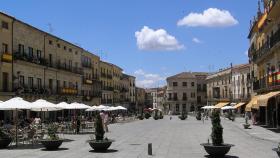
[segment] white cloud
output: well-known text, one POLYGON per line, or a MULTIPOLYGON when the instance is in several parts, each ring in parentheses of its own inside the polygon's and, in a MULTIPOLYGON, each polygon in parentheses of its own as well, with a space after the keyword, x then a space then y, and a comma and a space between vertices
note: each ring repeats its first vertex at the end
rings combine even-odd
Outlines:
POLYGON ((192 39, 193 42, 198 44, 201 43, 202 43, 202 41, 195 37, 192 39))
POLYGON ((139 69, 134 72, 134 73, 136 77, 136 85, 139 87, 149 88, 153 87, 157 87, 162 84, 165 80, 166 78, 158 74, 148 73, 141 69, 139 69))
POLYGON ((180 19, 177 23, 178 26, 183 26, 196 27, 200 26, 207 27, 225 27, 232 26, 238 24, 238 21, 232 16, 230 12, 226 10, 222 10, 215 8, 210 8, 208 9, 203 11, 203 13, 193 13, 193 12, 186 16, 182 19, 180 19))
POLYGON ((137 31, 135 32, 135 36, 137 40, 137 45, 140 50, 157 51, 170 51, 179 50, 184 48, 184 46, 179 43, 175 37, 169 34, 163 29, 154 30, 149 28, 148 26, 144 26, 141 30, 142 31, 137 31))

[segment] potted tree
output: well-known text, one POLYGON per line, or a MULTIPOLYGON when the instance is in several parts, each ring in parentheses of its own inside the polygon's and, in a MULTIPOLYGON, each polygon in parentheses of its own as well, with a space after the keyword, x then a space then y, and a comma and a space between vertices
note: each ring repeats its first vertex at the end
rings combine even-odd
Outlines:
POLYGON ((11 142, 12 140, 12 138, 10 134, 2 128, 0 128, 0 149, 6 148, 11 142))
POLYGON ((218 111, 214 111, 211 118, 212 126, 212 131, 211 135, 212 141, 212 145, 211 142, 210 144, 208 139, 208 142, 209 143, 205 143, 201 144, 205 149, 208 154, 213 157, 222 157, 227 154, 231 147, 235 145, 229 144, 225 144, 223 141, 223 128, 220 123, 220 112, 218 111))
POLYGON ((159 119, 163 119, 163 112, 161 111, 159 111, 159 119))
POLYGON ((96 151, 106 151, 111 145, 113 141, 114 140, 107 139, 109 138, 104 138, 104 134, 105 132, 103 126, 102 120, 100 115, 97 115, 95 123, 95 139, 92 139, 88 141, 89 145, 96 151))
POLYGON ((199 110, 196 115, 196 119, 199 120, 201 120, 201 112, 199 110))
POLYGON ((150 113, 148 112, 145 113, 145 118, 148 119, 151 117, 150 113))
POLYGON ((138 114, 138 119, 141 120, 145 119, 144 118, 143 111, 139 116, 138 114))
POLYGON ((154 113, 154 117, 153 115, 154 120, 158 120, 159 119, 158 114, 158 110, 155 110, 154 113))
POLYGON ((57 136, 57 132, 58 126, 55 124, 50 124, 47 129, 47 137, 44 139, 43 139, 40 141, 44 147, 48 150, 54 150, 58 149, 61 145, 63 141, 63 139, 60 139, 58 135, 57 136))
POLYGON ((187 118, 187 113, 184 112, 183 111, 179 117, 178 115, 179 119, 184 120, 187 118))

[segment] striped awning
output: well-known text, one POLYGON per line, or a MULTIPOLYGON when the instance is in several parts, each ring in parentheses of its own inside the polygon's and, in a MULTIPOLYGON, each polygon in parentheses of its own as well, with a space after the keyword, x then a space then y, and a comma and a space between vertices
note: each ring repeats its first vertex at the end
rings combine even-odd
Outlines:
POLYGON ((230 103, 228 102, 221 102, 217 104, 213 107, 216 108, 218 108, 219 109, 223 107, 228 104, 230 103))
POLYGON ((232 108, 234 108, 236 109, 244 105, 246 103, 243 102, 241 102, 237 104, 232 108))

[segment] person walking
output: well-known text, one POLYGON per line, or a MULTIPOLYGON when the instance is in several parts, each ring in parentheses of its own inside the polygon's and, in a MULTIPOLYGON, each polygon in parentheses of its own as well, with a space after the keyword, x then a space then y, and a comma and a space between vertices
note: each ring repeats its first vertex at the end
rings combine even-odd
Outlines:
POLYGON ((168 114, 170 118, 171 121, 172 119, 172 112, 173 111, 169 110, 168 114))

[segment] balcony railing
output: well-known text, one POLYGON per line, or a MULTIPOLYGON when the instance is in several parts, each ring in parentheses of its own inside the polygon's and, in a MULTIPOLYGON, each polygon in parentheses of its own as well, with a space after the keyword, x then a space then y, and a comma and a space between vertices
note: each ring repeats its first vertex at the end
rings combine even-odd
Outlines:
POLYGON ((12 54, 6 52, 2 54, 2 61, 5 62, 12 62, 12 58, 13 60, 12 55, 12 54))
POLYGON ((82 67, 87 68, 92 68, 92 64, 90 63, 82 63, 82 67))
POLYGON ((271 74, 267 77, 262 78, 253 82, 253 90, 256 91, 264 91, 279 90, 280 88, 280 80, 277 79, 280 77, 280 72, 276 72, 276 73, 271 74))
POLYGON ((113 87, 109 87, 105 86, 106 87, 102 87, 102 90, 113 91, 114 91, 114 88, 113 87))
POLYGON ((20 60, 36 64, 44 66, 48 66, 48 64, 47 60, 43 59, 44 58, 39 58, 34 56, 30 56, 25 53, 15 52, 13 56, 14 58, 14 60, 20 60))
POLYGON ((265 56, 270 53, 270 49, 274 47, 275 45, 279 43, 280 39, 280 28, 279 30, 274 33, 276 34, 274 34, 268 39, 267 40, 263 46, 257 50, 253 48, 250 48, 250 57, 253 62, 257 62, 257 61, 262 59, 265 56))

